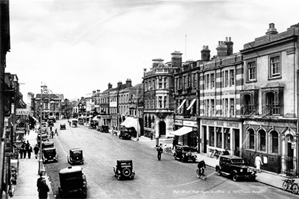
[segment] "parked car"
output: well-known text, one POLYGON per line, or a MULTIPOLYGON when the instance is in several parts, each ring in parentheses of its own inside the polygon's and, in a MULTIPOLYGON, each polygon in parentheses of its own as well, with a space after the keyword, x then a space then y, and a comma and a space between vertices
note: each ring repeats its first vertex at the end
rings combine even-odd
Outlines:
POLYGON ((77 127, 77 125, 78 121, 75 119, 73 119, 72 122, 72 127, 77 127))
POLYGON ((133 179, 134 179, 135 173, 133 169, 133 165, 132 160, 117 160, 117 162, 116 167, 113 167, 114 175, 118 180, 126 178, 133 179))
POLYGON ((68 163, 73 164, 84 164, 83 151, 82 149, 78 148, 72 148, 74 149, 70 149, 69 153, 69 157, 68 155, 67 158, 68 163))
POLYGON ((82 170, 84 170, 79 166, 71 166, 60 170, 59 175, 60 182, 59 193, 60 198, 66 198, 64 197, 71 198, 78 198, 78 196, 85 197, 87 196, 87 182, 86 177, 83 172, 82 170))
POLYGON ((174 153, 174 158, 177 159, 181 160, 182 162, 186 162, 191 161, 196 162, 197 158, 196 152, 197 152, 196 148, 185 145, 177 145, 174 153))
POLYGON ((66 130, 66 124, 60 124, 60 130, 66 130))
POLYGON ((120 134, 118 135, 120 139, 125 139, 130 140, 132 136, 132 132, 127 128, 123 127, 122 129, 121 127, 120 134))
POLYGON ((50 147, 46 148, 43 148, 43 153, 42 157, 43 163, 52 162, 57 162, 58 160, 58 156, 56 150, 56 148, 54 147, 50 147))
POLYGON ((256 173, 255 169, 250 167, 246 165, 244 160, 240 157, 231 155, 221 155, 219 158, 219 162, 215 169, 218 175, 224 175, 229 176, 234 180, 232 181, 236 181, 239 179, 247 179, 252 180, 254 181, 256 177, 256 173))
POLYGON ((46 140, 48 141, 43 141, 42 144, 42 149, 49 148, 54 148, 54 143, 55 142, 51 141, 46 140))
POLYGON ((39 146, 40 146, 40 143, 45 141, 49 141, 49 137, 47 133, 38 133, 37 138, 38 139, 36 139, 39 146))

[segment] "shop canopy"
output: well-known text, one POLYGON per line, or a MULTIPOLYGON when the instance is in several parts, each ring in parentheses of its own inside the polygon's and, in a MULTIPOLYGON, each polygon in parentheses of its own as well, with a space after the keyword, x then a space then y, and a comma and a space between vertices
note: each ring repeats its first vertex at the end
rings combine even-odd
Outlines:
POLYGON ((135 129, 139 135, 140 133, 140 126, 139 122, 137 118, 129 117, 128 117, 119 125, 122 125, 126 127, 126 128, 130 128, 131 127, 135 128, 135 129))
POLYGON ((184 126, 179 129, 173 132, 171 133, 176 136, 180 136, 184 135, 193 131, 193 128, 191 127, 184 126))

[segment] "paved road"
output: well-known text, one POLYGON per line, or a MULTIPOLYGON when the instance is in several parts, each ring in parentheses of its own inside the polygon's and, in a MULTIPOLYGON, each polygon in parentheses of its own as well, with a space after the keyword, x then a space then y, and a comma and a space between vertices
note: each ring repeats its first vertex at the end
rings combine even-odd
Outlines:
MULTIPOLYGON (((88 185, 88 198, 298 198, 294 195, 262 184, 258 182, 234 182, 229 178, 217 176, 214 172, 214 168, 207 168, 206 173, 209 178, 205 181, 198 179, 195 174, 196 167, 197 163, 184 163, 177 161, 170 155, 163 154, 162 161, 158 161, 156 157, 156 151, 143 143, 129 140, 121 140, 117 137, 81 126, 74 128, 67 126, 67 130, 60 131, 59 136, 54 138, 54 141, 59 154, 59 162, 46 164, 45 166, 50 179, 53 192, 57 193, 59 183, 58 174, 59 170, 68 166, 67 157, 69 149, 75 147, 79 147, 83 149, 84 153, 85 163, 82 167, 87 177, 88 185), (134 168, 136 175, 134 180, 117 180, 113 174, 113 167, 118 159, 129 159, 133 160, 134 168)), ((62 121, 55 124, 57 128, 62 121)))

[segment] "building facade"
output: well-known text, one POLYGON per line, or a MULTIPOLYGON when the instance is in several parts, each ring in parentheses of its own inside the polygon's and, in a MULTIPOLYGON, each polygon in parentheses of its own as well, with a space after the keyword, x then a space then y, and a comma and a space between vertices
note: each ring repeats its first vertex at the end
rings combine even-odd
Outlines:
POLYGON ((299 113, 299 23, 290 27, 284 32, 278 33, 273 23, 271 23, 265 35, 257 38, 253 41, 245 44, 241 52, 244 59, 244 82, 243 89, 241 93, 242 113, 244 120, 244 124, 243 129, 244 133, 243 138, 243 157, 251 162, 256 155, 260 155, 264 162, 263 169, 279 173, 289 173, 295 175, 299 174, 299 125, 298 121, 299 113))
MULTIPOLYGON (((174 70, 173 65, 163 63, 164 59, 153 59, 152 67, 149 72, 144 72, 143 82, 144 86, 144 132, 145 136, 150 137, 160 138, 169 137, 173 137, 172 130, 173 132, 173 124, 174 120, 173 116, 174 104, 173 94, 174 90, 174 81, 173 74, 174 70)), ((177 59, 174 59, 174 65, 177 59)))

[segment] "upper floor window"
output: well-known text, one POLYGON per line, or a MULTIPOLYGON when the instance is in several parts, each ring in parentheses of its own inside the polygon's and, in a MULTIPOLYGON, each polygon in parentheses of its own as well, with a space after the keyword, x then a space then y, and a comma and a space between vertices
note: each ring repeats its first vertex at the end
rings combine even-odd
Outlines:
POLYGON ((162 77, 160 75, 158 82, 158 88, 161 89, 163 84, 162 81, 162 77))
POLYGON ((225 83, 225 87, 228 87, 228 77, 229 79, 228 75, 228 71, 226 69, 225 74, 225 81, 224 79, 225 83))
POLYGON ((193 87, 196 88, 197 86, 197 73, 194 73, 193 76, 193 87))
POLYGON ((230 86, 233 86, 235 83, 235 77, 234 70, 230 70, 230 86))
POLYGON ((164 79, 164 87, 166 90, 167 86, 167 82, 168 78, 166 76, 164 79))
POLYGON ((283 113, 283 87, 279 87, 275 88, 263 88, 262 91, 262 95, 263 101, 262 99, 263 105, 263 114, 268 115, 282 115, 283 113))
POLYGON ((206 89, 209 89, 209 75, 208 73, 205 77, 205 83, 206 89))
POLYGON ((270 74, 270 78, 274 78, 282 76, 281 75, 281 69, 280 56, 281 55, 278 54, 270 56, 270 69, 269 67, 270 74))
POLYGON ((255 81, 256 79, 256 71, 257 73, 256 65, 256 61, 250 61, 248 62, 247 63, 247 81, 255 81))
POLYGON ((234 116, 234 111, 235 113, 234 108, 235 110, 234 106, 235 108, 234 104, 235 106, 234 102, 234 98, 230 98, 230 115, 231 117, 234 116))
POLYGON ((254 149, 254 130, 253 129, 249 129, 248 131, 249 137, 249 143, 248 148, 250 149, 254 149))
POLYGON ((158 99, 159 108, 164 108, 161 106, 163 106, 162 102, 163 104, 162 100, 162 96, 159 96, 158 99))
POLYGON ((213 72, 210 77, 210 87, 211 89, 215 87, 215 78, 213 72))

